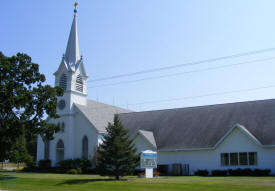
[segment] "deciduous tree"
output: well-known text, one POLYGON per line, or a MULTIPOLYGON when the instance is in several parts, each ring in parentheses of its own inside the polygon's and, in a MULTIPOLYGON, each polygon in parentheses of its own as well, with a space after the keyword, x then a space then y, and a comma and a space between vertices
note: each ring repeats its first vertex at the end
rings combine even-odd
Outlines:
POLYGON ((59 87, 53 87, 45 84, 45 76, 39 72, 39 65, 32 62, 31 57, 25 54, 19 53, 17 55, 10 57, 5 56, 1 51, 0 54, 0 146, 0 160, 3 160, 7 158, 9 152, 18 139, 25 133, 26 137, 32 137, 35 135, 41 135, 43 139, 52 139, 54 133, 60 129, 58 125, 48 123, 46 117, 54 118, 59 118, 56 112, 57 100, 57 96, 63 96, 63 90, 59 87))

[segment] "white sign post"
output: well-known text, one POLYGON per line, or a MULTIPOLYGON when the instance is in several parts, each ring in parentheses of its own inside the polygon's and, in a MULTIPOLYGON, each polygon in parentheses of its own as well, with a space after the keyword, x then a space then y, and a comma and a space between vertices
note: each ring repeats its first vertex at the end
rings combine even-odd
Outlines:
POLYGON ((148 150, 144 151, 143 151, 141 155, 141 159, 140 164, 141 164, 141 168, 144 168, 145 170, 145 177, 148 178, 153 178, 153 168, 157 168, 157 152, 152 151, 148 150))

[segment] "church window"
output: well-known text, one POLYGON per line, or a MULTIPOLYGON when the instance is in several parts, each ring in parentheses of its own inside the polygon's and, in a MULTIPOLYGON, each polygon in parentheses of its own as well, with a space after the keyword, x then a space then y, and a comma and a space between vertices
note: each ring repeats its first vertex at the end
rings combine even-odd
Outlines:
POLYGON ((224 166, 228 166, 229 164, 229 153, 221 153, 221 165, 224 166))
POLYGON ((233 166, 237 166, 238 164, 238 153, 230 153, 230 165, 233 166))
POLYGON ((229 166, 246 165, 257 165, 257 152, 241 152, 237 153, 237 152, 235 153, 221 153, 221 166, 229 166))
POLYGON ((249 165, 257 165, 257 152, 249 152, 249 165))
POLYGON ((57 163, 63 160, 64 160, 64 150, 65 150, 63 141, 61 139, 57 142, 56 149, 56 159, 57 163))
POLYGON ((66 90, 67 86, 67 75, 66 74, 62 74, 61 78, 60 76, 59 86, 65 90, 66 90))
POLYGON ((82 158, 87 159, 88 159, 88 140, 87 136, 84 136, 82 140, 82 158))
POLYGON ((65 124, 66 123, 62 122, 61 127, 61 132, 64 133, 65 131, 65 124))
POLYGON ((76 80, 76 87, 75 87, 77 91, 83 92, 83 82, 82 78, 80 74, 78 74, 76 80))
POLYGON ((62 110, 65 108, 66 104, 65 100, 63 99, 61 99, 58 103, 58 107, 61 111, 62 110))
POLYGON ((50 145, 49 139, 48 141, 47 139, 44 143, 44 158, 45 160, 49 159, 50 145))
POLYGON ((247 152, 241 152, 240 154, 239 152, 239 157, 240 165, 248 165, 248 157, 247 152))

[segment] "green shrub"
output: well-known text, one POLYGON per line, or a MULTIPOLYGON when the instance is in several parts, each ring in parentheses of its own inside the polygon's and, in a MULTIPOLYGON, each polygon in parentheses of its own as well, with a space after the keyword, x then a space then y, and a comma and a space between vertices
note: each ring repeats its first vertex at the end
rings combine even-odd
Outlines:
POLYGON ((196 176, 208 176, 209 173, 208 170, 198 170, 194 172, 196 176))
POLYGON ((66 159, 68 160, 63 160, 58 163, 58 167, 62 169, 72 169, 77 168, 75 163, 73 159, 66 159))
POLYGON ((61 172, 65 170, 66 173, 68 171, 66 170, 77 169, 79 174, 88 172, 90 170, 91 166, 91 162, 90 160, 77 158, 78 159, 71 159, 63 160, 59 162, 57 168, 62 170, 59 170, 59 172, 61 172))
POLYGON ((54 172, 61 174, 66 173, 67 170, 66 169, 56 168, 56 171, 54 172))
POLYGON ((271 171, 270 169, 255 169, 254 171, 254 175, 257 176, 269 176, 271 171))
POLYGON ((65 172, 68 174, 78 174, 78 173, 77 169, 70 169, 65 172))
POLYGON ((81 168, 83 172, 84 170, 85 172, 89 169, 90 169, 92 164, 90 160, 77 158, 78 159, 74 159, 74 163, 75 163, 77 168, 81 168))
POLYGON ((226 176, 227 174, 227 170, 212 170, 211 174, 213 175, 211 176, 226 176))
POLYGON ((244 169, 237 168, 239 169, 233 169, 235 170, 229 169, 228 171, 229 175, 234 176, 269 176, 271 171, 270 169, 258 169, 252 170, 248 168, 244 169))
POLYGON ((242 170, 242 174, 240 175, 245 176, 253 176, 254 174, 253 170, 249 169, 251 168, 247 168, 242 170))
POLYGON ((32 168, 36 167, 36 162, 34 161, 28 161, 27 163, 26 161, 26 166, 30 168, 32 168))
POLYGON ((77 168, 77 172, 78 174, 82 174, 82 169, 81 168, 77 168))
POLYGON ((42 170, 46 170, 50 168, 51 168, 51 160, 50 160, 46 159, 48 160, 40 160, 38 163, 38 168, 42 170))
POLYGON ((238 168, 236 169, 229 169, 228 171, 229 175, 234 176, 245 176, 244 171, 243 169, 238 168))

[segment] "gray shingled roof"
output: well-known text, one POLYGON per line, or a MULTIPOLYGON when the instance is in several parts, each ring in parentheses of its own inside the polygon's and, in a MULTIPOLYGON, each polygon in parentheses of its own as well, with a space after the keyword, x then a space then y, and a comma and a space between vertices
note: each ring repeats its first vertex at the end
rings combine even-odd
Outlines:
POLYGON ((102 103, 96 101, 88 100, 87 98, 87 104, 86 106, 78 104, 74 104, 94 126, 99 132, 105 132, 105 128, 107 127, 108 123, 109 122, 113 122, 114 115, 120 113, 125 113, 130 112, 132 111, 121 108, 102 103))
POLYGON ((235 103, 214 105, 184 108, 152 111, 127 113, 119 115, 124 127, 128 129, 130 133, 134 133, 140 130, 152 131, 154 135, 158 149, 184 149, 207 148, 212 148, 234 125, 239 124, 243 126, 264 145, 275 145, 275 99, 271 99, 269 100, 254 101, 235 103))

